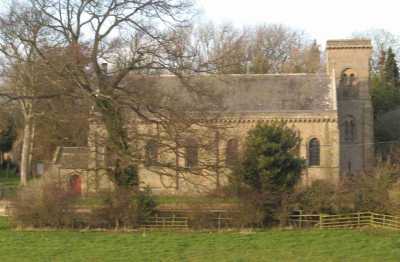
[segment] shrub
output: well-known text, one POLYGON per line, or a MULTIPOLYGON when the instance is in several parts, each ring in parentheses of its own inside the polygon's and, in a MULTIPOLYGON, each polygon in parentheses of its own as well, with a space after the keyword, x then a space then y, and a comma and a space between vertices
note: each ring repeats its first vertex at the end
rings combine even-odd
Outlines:
POLYGON ((354 189, 355 187, 354 196, 354 205, 355 211, 372 211, 380 213, 385 213, 389 212, 390 208, 389 197, 389 182, 386 177, 380 177, 369 175, 364 175, 354 182, 354 189))
POLYGON ((13 202, 10 214, 13 222, 18 226, 27 227, 50 227, 57 228, 74 227, 77 221, 76 213, 74 212, 73 205, 75 198, 73 194, 62 181, 51 178, 44 179, 33 181, 26 186, 19 189, 13 202))
POLYGON ((268 215, 266 210, 264 207, 266 195, 265 194, 256 192, 249 192, 251 191, 244 192, 242 191, 240 195, 238 204, 237 208, 237 212, 232 212, 232 218, 233 226, 238 228, 253 227, 260 227, 264 225, 265 220, 268 215))
POLYGON ((134 195, 132 191, 125 188, 120 188, 117 190, 112 190, 105 192, 100 193, 103 200, 100 206, 94 209, 92 213, 92 218, 89 224, 93 227, 110 228, 133 227, 137 225, 136 210, 133 200, 134 195))
POLYGON ((397 213, 399 206, 397 203, 400 198, 400 193, 398 193, 398 167, 387 163, 380 163, 371 173, 363 173, 351 176, 342 177, 340 182, 336 185, 330 183, 326 181, 315 181, 310 186, 301 188, 292 195, 290 203, 292 209, 298 209, 302 210, 306 213, 325 213, 332 214, 337 213, 360 212, 397 213))
POLYGON ((150 190, 147 189, 142 192, 134 190, 128 187, 119 187, 115 190, 111 190, 107 192, 104 192, 100 195, 103 201, 99 207, 94 209, 92 213, 92 218, 89 225, 93 227, 112 228, 118 229, 121 228, 134 228, 146 222, 150 216, 154 215, 157 204, 152 197, 150 190))
POLYGON ((306 187, 300 187, 291 195, 290 199, 290 203, 291 209, 301 210, 309 214, 317 214, 322 213, 329 214, 333 214, 337 212, 336 197, 337 189, 335 185, 327 181, 321 180, 315 180, 310 186, 306 187))
POLYGON ((208 206, 203 203, 199 202, 195 203, 196 202, 193 202, 189 204, 189 206, 190 212, 187 213, 189 226, 194 229, 212 229, 216 228, 216 217, 209 211, 210 209, 208 206))
POLYGON ((148 221, 148 219, 154 215, 156 210, 157 204, 151 193, 151 189, 147 188, 143 191, 139 191, 137 195, 136 200, 137 210, 136 208, 137 215, 137 219, 140 224, 142 224, 148 221))

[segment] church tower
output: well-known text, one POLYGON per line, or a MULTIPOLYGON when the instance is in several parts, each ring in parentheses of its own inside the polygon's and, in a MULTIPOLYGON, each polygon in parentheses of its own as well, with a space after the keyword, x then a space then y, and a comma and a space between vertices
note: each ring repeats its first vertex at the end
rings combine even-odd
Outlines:
POLYGON ((340 169, 342 175, 350 174, 354 174, 369 170, 373 166, 374 158, 374 148, 373 144, 374 140, 373 127, 373 111, 370 94, 370 60, 372 52, 372 46, 370 40, 349 39, 351 40, 335 40, 327 42, 327 73, 333 77, 336 83, 337 102, 338 112, 338 122, 340 133, 340 169))

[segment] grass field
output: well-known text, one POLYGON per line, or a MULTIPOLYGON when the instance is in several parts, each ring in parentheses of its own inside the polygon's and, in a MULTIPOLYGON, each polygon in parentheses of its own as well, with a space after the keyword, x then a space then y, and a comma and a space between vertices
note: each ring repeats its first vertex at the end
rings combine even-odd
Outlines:
POLYGON ((170 233, 154 232, 150 233, 82 232, 57 231, 51 232, 31 232, 13 231, 8 226, 6 220, 0 218, 0 261, 144 261, 324 261, 400 261, 400 233, 385 231, 352 231, 348 230, 326 231, 284 231, 274 230, 249 234, 233 233, 170 233))

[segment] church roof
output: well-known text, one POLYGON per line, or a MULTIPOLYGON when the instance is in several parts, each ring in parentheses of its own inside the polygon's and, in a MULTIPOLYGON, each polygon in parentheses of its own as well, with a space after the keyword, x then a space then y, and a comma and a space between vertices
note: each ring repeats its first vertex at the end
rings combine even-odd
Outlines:
POLYGON ((265 112, 311 110, 316 111, 334 110, 329 78, 325 75, 311 74, 278 74, 274 75, 243 75, 231 76, 227 83, 222 86, 224 93, 223 99, 228 111, 237 112, 265 112))
POLYGON ((56 153, 56 155, 55 164, 59 165, 64 169, 86 169, 88 168, 89 156, 89 152, 88 148, 84 147, 61 147, 56 153))
MULTIPOLYGON (((264 112, 303 111, 327 111, 336 110, 335 105, 335 95, 331 86, 331 81, 328 75, 324 74, 264 74, 260 75, 246 74, 241 75, 200 76, 188 81, 195 89, 196 87, 214 91, 219 95, 222 106, 229 113, 264 112)), ((165 95, 173 93, 179 96, 183 99, 187 95, 184 88, 176 76, 161 76, 154 84, 158 90, 165 95)))

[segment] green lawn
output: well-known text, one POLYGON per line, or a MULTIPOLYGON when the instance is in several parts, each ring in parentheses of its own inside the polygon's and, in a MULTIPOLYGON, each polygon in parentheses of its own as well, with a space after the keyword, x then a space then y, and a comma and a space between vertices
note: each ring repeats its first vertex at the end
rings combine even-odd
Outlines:
POLYGON ((145 233, 119 233, 111 232, 107 233, 93 232, 87 233, 62 231, 50 232, 24 232, 10 230, 4 219, 0 221, 0 261, 144 261, 324 261, 400 261, 400 233, 385 231, 351 231, 347 230, 329 231, 283 231, 273 230, 251 234, 229 233, 164 233, 159 232, 145 233))

